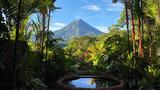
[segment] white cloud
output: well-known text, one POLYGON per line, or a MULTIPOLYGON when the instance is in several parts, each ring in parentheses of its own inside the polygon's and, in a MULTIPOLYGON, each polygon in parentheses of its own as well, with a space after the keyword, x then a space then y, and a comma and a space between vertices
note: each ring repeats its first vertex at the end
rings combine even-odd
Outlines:
POLYGON ((113 3, 108 6, 107 10, 110 11, 121 11, 124 7, 124 5, 122 3, 118 2, 117 3, 113 3))
POLYGON ((100 7, 96 5, 87 5, 83 7, 81 7, 88 10, 95 11, 96 12, 101 11, 100 7))
POLYGON ((56 22, 58 23, 52 23, 54 24, 50 25, 50 29, 54 31, 58 30, 66 26, 64 25, 66 24, 62 23, 56 22))
POLYGON ((101 31, 105 33, 106 33, 110 32, 108 31, 108 27, 106 26, 97 26, 96 28, 101 31))

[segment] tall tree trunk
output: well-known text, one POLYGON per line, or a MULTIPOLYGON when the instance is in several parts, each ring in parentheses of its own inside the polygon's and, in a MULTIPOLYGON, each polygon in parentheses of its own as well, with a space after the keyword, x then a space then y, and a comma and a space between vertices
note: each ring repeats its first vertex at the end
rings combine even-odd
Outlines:
POLYGON ((128 7, 127 0, 125 0, 125 8, 126 16, 126 20, 127 32, 128 44, 128 52, 130 55, 130 46, 129 33, 129 25, 128 12, 128 7))
POLYGON ((47 48, 48 44, 48 35, 50 27, 50 18, 51 10, 49 10, 48 15, 48 23, 47 28, 48 26, 47 30, 46 39, 47 37, 46 46, 46 62, 48 59, 48 46, 47 48))
POLYGON ((45 68, 45 62, 43 61, 44 57, 44 52, 43 54, 44 48, 44 44, 45 32, 46 26, 45 28, 46 21, 45 23, 46 17, 44 16, 46 16, 44 12, 42 12, 42 35, 41 48, 41 56, 42 66, 42 70, 43 74, 42 72, 42 77, 45 78, 45 71, 46 73, 45 68))
MULTIPOLYGON (((143 4, 142 0, 140 0, 141 12, 140 11, 141 17, 141 30, 142 42, 142 48, 145 48, 143 47, 144 35, 144 23, 143 19, 144 21, 143 14, 143 4)), ((144 50, 143 53, 144 54, 144 50)), ((143 56, 144 56, 145 55, 143 55, 143 56)))
POLYGON ((143 58, 143 53, 142 42, 141 29, 141 20, 139 16, 138 21, 138 30, 139 42, 139 57, 142 58, 143 58))
POLYGON ((46 26, 45 28, 46 21, 45 23, 46 18, 44 13, 42 11, 42 34, 41 38, 42 36, 41 47, 41 53, 42 57, 41 57, 43 61, 44 55, 43 57, 44 45, 45 32, 46 26))
POLYGON ((51 10, 49 8, 48 13, 48 21, 47 25, 48 23, 47 28, 46 39, 47 37, 46 44, 46 53, 45 60, 47 61, 44 62, 45 66, 45 78, 48 82, 49 79, 48 77, 49 73, 49 69, 48 71, 49 68, 47 67, 48 55, 48 42, 49 36, 48 38, 49 32, 50 27, 49 29, 50 23, 50 18, 51 10))
POLYGON ((14 77, 13 75, 14 79, 14 83, 16 84, 16 69, 17 55, 17 48, 19 37, 19 32, 20 22, 21 18, 20 17, 21 3, 22 3, 21 0, 19 0, 18 3, 17 17, 16 20, 16 32, 15 45, 14 49, 13 62, 13 68, 12 66, 13 70, 13 73, 14 77))
POLYGON ((143 53, 142 42, 141 29, 141 13, 140 0, 138 0, 138 30, 139 44, 139 56, 142 60, 143 56, 143 53))
POLYGON ((135 30, 134 17, 133 4, 133 0, 131 2, 131 12, 132 24, 132 37, 133 49, 133 55, 135 58, 136 54, 136 47, 135 34, 135 30))
POLYGON ((42 30, 40 18, 41 18, 41 14, 39 13, 37 14, 38 22, 40 23, 36 24, 34 21, 35 25, 35 28, 38 30, 35 30, 36 34, 35 37, 36 35, 36 45, 35 46, 37 47, 37 51, 40 53, 41 53, 41 49, 42 35, 42 30), (37 25, 37 26, 36 27, 36 25, 37 25))
POLYGON ((158 24, 160 24, 160 1, 158 0, 156 0, 157 6, 157 10, 158 14, 156 18, 156 21, 154 21, 158 24))

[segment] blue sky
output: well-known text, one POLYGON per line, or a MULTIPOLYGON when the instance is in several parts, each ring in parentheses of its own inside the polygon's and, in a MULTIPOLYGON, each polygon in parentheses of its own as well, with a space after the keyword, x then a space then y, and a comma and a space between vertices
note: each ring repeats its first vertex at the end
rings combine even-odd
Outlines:
POLYGON ((51 28, 49 28, 53 31, 58 30, 62 28, 66 25, 73 21, 78 19, 82 19, 92 26, 104 32, 107 32, 107 28, 113 24, 116 24, 118 19, 119 17, 120 19, 120 14, 123 9, 124 5, 120 3, 114 4, 113 5, 112 0, 57 0, 55 4, 56 6, 62 8, 53 12, 51 16, 51 28))

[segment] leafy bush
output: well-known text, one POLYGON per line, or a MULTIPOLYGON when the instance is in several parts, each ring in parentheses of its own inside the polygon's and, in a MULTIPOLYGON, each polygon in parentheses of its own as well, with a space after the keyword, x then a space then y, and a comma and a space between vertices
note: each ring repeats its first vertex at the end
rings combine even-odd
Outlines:
POLYGON ((153 88, 157 90, 160 89, 160 68, 157 67, 152 65, 153 66, 147 66, 149 67, 145 68, 145 75, 146 75, 141 82, 141 88, 146 89, 147 88, 151 88, 149 89, 153 88))

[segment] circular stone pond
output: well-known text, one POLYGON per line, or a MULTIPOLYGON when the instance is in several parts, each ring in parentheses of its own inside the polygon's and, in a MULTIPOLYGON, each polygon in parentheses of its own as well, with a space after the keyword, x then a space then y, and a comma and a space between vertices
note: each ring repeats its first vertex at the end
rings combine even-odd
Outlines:
POLYGON ((63 77, 57 81, 57 82, 59 89, 60 90, 124 90, 124 85, 123 81, 122 81, 110 76, 80 76, 72 74, 73 75, 68 75, 63 77))

